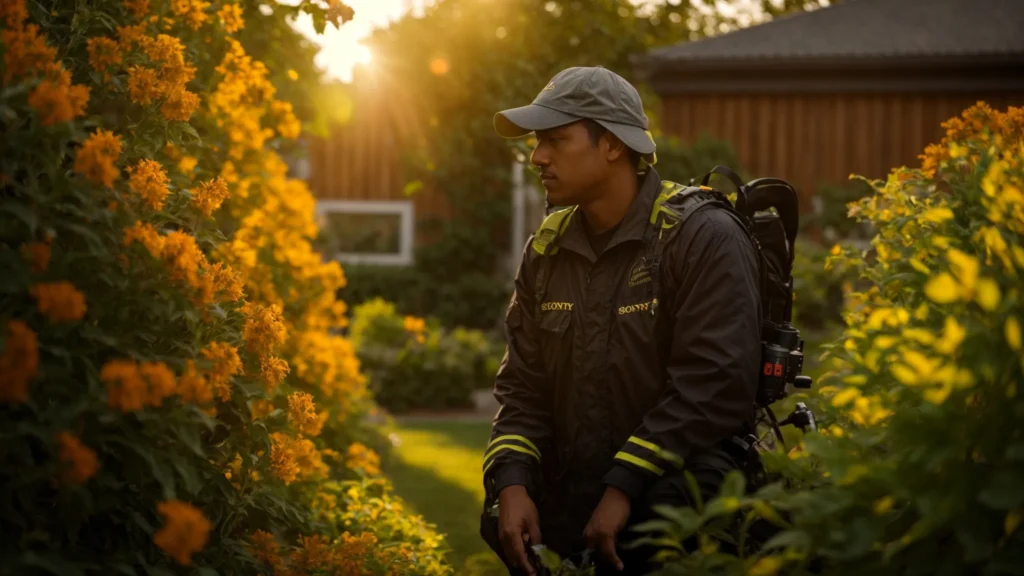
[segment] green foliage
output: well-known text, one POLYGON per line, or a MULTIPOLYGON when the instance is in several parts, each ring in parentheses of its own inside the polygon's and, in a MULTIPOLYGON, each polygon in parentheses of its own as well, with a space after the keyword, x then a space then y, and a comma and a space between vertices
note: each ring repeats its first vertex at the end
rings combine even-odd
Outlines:
POLYGON ((500 361, 501 348, 482 332, 461 327, 451 329, 441 328, 435 320, 429 322, 417 317, 399 315, 393 305, 378 298, 357 306, 353 312, 351 335, 364 370, 369 376, 376 399, 384 407, 394 412, 423 409, 465 408, 471 406, 471 394, 474 390, 488 387, 500 361))
MULTIPOLYGON (((921 169, 898 168, 884 181, 871 182, 873 194, 849 206, 851 215, 877 228, 870 250, 842 249, 825 261, 827 270, 838 264, 849 266, 871 283, 867 291, 851 293, 844 317, 847 328, 828 353, 829 370, 817 395, 807 400, 817 414, 819 432, 806 434, 792 451, 764 453, 767 468, 783 479, 741 499, 727 491, 707 505, 734 509, 738 520, 760 519, 778 527, 756 546, 741 546, 735 555, 712 550, 674 551, 663 574, 1017 574, 1024 563, 1024 465, 1024 404, 1019 387, 1024 378, 1021 273, 1024 269, 1024 171, 1020 150, 1024 143, 1024 108, 995 111, 980 103, 943 124, 947 137, 926 149, 921 169)), ((677 543, 693 525, 694 510, 674 510, 655 529, 677 543)), ((749 533, 740 528, 729 531, 732 541, 749 533)))
POLYGON ((801 329, 825 329, 842 324, 846 295, 861 283, 858 278, 854 267, 842 264, 826 271, 825 264, 830 254, 830 249, 802 235, 798 235, 793 266, 794 299, 792 315, 794 324, 801 329))
MULTIPOLYGON (((732 144, 724 140, 717 139, 707 134, 703 134, 691 143, 685 143, 674 137, 660 136, 655 138, 657 146, 657 163, 655 167, 662 179, 689 185, 692 179, 697 183, 711 169, 717 165, 723 165, 733 169, 743 178, 745 174, 732 144)), ((731 188, 726 188, 725 192, 732 192, 731 188)), ((724 185, 715 180, 715 185, 724 185)), ((724 183, 728 187, 732 184, 724 183)))

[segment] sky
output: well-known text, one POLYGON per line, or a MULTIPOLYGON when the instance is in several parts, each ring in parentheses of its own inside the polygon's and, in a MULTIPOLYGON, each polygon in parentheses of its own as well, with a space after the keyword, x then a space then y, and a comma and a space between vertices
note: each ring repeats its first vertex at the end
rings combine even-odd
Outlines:
POLYGON ((314 30, 311 17, 306 13, 294 23, 295 28, 320 45, 321 49, 315 60, 316 64, 325 71, 329 78, 346 82, 351 81, 353 68, 358 64, 370 64, 373 58, 369 50, 364 46, 360 42, 369 36, 374 28, 383 27, 397 19, 410 10, 418 12, 425 5, 429 5, 429 0, 343 0, 356 11, 354 19, 344 24, 339 30, 329 24, 325 29, 323 35, 317 35, 314 30))

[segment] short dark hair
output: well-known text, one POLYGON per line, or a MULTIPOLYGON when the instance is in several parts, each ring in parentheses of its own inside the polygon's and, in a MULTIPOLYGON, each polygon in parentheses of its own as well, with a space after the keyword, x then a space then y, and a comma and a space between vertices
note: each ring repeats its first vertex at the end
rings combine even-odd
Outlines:
MULTIPOLYGON (((606 128, 594 120, 588 118, 581 121, 587 130, 593 146, 597 146, 602 135, 608 131, 606 128)), ((642 156, 639 152, 627 146, 626 147, 631 166, 638 167, 642 156)))

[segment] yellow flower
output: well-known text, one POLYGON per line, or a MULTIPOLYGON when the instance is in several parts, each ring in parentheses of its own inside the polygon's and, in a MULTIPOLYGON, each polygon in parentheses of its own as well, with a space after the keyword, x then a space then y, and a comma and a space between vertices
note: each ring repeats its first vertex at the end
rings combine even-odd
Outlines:
POLYGON ((83 317, 87 309, 84 295, 75 288, 70 282, 64 281, 36 284, 30 288, 30 293, 37 301, 39 311, 48 317, 51 322, 67 322, 79 320, 83 317))
POLYGON ((122 142, 120 137, 116 136, 110 131, 98 129, 84 141, 75 158, 74 170, 93 183, 110 188, 118 175, 118 171, 114 164, 122 151, 122 142))
POLYGON ((191 556, 204 548, 208 540, 211 524, 199 509, 188 503, 176 500, 159 502, 156 509, 165 520, 163 527, 153 535, 153 542, 166 553, 174 558, 179 564, 187 566, 191 564, 191 556))
POLYGON ((287 73, 288 77, 293 81, 297 81, 299 77, 298 73, 294 70, 293 69, 289 69, 287 73))
POLYGON ((178 167, 181 172, 185 174, 190 174, 198 163, 198 159, 192 156, 184 155, 178 162, 178 167))
POLYGON ((1014 317, 1007 317, 1004 328, 1005 338, 1012 351, 1020 351, 1022 346, 1022 332, 1020 322, 1014 317))
POLYGON ((942 272, 928 281, 924 288, 926 296, 933 301, 940 304, 946 304, 954 302, 959 298, 960 294, 959 286, 952 276, 946 272, 942 272))
POLYGON ((210 181, 202 183, 194 189, 191 203, 205 216, 210 217, 218 209, 229 194, 227 185, 221 178, 216 178, 210 181))
POLYGON ((891 510, 895 502, 895 500, 890 496, 885 496, 876 500, 873 505, 873 510, 875 514, 880 516, 885 514, 891 510))
POLYGON ((38 375, 38 344, 36 335, 22 320, 9 320, 6 324, 3 347, 0 353, 0 402, 15 403, 22 403, 28 400, 28 383, 38 375))
POLYGON ((980 279, 977 284, 976 302, 985 310, 990 312, 996 309, 1000 303, 1001 297, 999 286, 993 279, 985 277, 980 279))
POLYGON ((958 348, 966 336, 966 330, 951 316, 947 316, 945 322, 941 338, 934 343, 935 349, 943 354, 953 354, 958 348))
POLYGON ((240 4, 226 4, 216 13, 219 19, 227 33, 231 34, 243 28, 244 26, 243 12, 240 4))
POLYGON ((166 196, 170 193, 168 186, 168 176, 159 162, 147 159, 142 159, 134 167, 129 170, 131 174, 129 181, 129 188, 138 195, 154 210, 162 210, 166 196))
POLYGON ((62 477, 66 483, 82 484, 95 475, 99 467, 96 453, 85 445, 76 437, 68 432, 59 432, 57 436, 62 477))
POLYGON ((774 576, 782 568, 783 564, 782 560, 775 556, 765 556, 758 559, 747 571, 747 576, 774 576))

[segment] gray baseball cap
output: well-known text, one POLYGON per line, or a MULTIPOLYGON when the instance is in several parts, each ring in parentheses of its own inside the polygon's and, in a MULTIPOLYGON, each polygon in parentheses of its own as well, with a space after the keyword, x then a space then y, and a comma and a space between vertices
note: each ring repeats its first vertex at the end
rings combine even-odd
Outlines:
POLYGON ((638 91, 625 79, 611 70, 598 66, 594 67, 571 67, 556 74, 529 105, 502 111, 494 116, 494 125, 498 134, 506 138, 517 138, 538 130, 550 129, 584 119, 592 119, 617 136, 625 145, 642 154, 647 163, 654 164, 656 145, 648 129, 648 121, 638 91))

